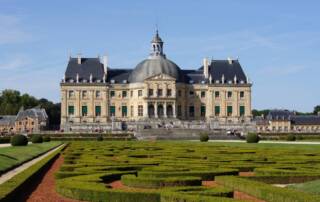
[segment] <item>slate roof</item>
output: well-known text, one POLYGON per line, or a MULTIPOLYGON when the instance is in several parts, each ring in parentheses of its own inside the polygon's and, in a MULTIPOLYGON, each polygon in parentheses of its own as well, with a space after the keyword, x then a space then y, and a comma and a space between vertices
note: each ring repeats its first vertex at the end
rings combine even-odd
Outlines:
POLYGON ((320 116, 314 115, 296 115, 291 117, 291 122, 296 125, 320 125, 320 116))
MULTIPOLYGON (((226 83, 230 81, 234 82, 235 75, 237 79, 237 83, 239 83, 243 80, 243 83, 247 83, 247 78, 238 60, 231 60, 231 62, 228 61, 230 60, 211 60, 211 64, 209 66, 209 74, 210 74, 212 78, 212 82, 216 82, 218 80, 221 84, 222 80, 222 76, 224 76, 224 83, 226 83)), ((203 70, 203 66, 202 66, 198 69, 202 72, 203 70)))
POLYGON ((28 117, 32 118, 33 119, 39 119, 39 121, 46 121, 48 118, 47 114, 45 110, 46 109, 36 108, 31 108, 33 109, 20 110, 17 115, 16 119, 17 121, 22 120, 28 117))
POLYGON ((104 71, 103 64, 101 63, 99 58, 81 58, 81 64, 78 64, 78 58, 70 58, 67 67, 65 74, 65 77, 66 81, 73 79, 75 82, 78 73, 79 77, 79 81, 85 80, 89 81, 90 80, 90 76, 92 73, 93 81, 97 80, 101 80, 103 79, 104 71))
POLYGON ((16 118, 16 116, 7 115, 5 116, 0 116, 0 125, 3 126, 14 125, 16 118))
POLYGON ((295 113, 288 110, 271 110, 266 117, 269 120, 282 120, 287 121, 291 120, 291 117, 296 114, 293 114, 295 113))

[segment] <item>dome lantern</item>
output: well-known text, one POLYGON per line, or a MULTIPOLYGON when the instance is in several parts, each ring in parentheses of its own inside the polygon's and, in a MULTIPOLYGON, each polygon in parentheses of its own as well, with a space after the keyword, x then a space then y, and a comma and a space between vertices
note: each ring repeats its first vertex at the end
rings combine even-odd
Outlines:
POLYGON ((165 54, 163 52, 163 46, 164 42, 162 40, 159 35, 158 30, 156 30, 156 33, 151 42, 151 49, 150 58, 157 57, 164 57, 165 59, 165 54))

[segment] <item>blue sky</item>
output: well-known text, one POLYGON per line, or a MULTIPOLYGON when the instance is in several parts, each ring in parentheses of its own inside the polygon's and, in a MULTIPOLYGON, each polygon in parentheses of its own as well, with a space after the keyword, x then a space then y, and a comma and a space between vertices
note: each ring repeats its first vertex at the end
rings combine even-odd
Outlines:
POLYGON ((59 83, 63 76, 69 55, 75 56, 79 53, 88 57, 94 57, 105 54, 109 55, 109 65, 113 68, 133 68, 149 54, 149 43, 154 33, 156 21, 158 23, 160 35, 165 42, 165 54, 183 69, 199 68, 203 57, 222 59, 239 57, 240 63, 253 82, 253 108, 261 109, 268 108, 281 108, 294 109, 302 111, 311 111, 315 105, 320 104, 319 86, 320 82, 320 15, 318 11, 320 1, 281 1, 233 0, 215 1, 211 0, 157 1, 128 1, 120 0, 108 1, 62 0, 48 1, 32 0, 28 1, 8 0, 0 0, 0 90, 9 88, 19 90, 24 93, 29 93, 39 98, 44 97, 56 102, 60 101, 59 83))

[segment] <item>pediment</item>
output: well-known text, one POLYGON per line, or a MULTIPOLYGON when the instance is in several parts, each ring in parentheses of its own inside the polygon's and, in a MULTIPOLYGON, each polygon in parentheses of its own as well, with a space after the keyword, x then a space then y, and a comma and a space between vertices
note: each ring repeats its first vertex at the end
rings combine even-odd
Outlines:
POLYGON ((145 81, 149 81, 160 80, 168 80, 173 81, 177 80, 175 78, 171 76, 166 74, 161 73, 147 78, 146 77, 145 81))

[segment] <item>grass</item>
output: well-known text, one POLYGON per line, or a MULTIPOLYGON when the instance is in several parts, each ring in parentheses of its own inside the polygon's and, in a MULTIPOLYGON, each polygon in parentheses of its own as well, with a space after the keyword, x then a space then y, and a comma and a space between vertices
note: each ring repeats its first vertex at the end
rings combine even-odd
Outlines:
POLYGON ((28 146, 24 146, 8 147, 0 148, 0 174, 5 172, 27 161, 32 159, 49 150, 61 144, 61 142, 44 142, 46 143, 36 144, 29 144, 28 146))
POLYGON ((305 192, 310 193, 316 194, 320 194, 320 180, 314 180, 316 181, 312 181, 299 184, 296 184, 288 186, 288 188, 290 188, 305 192))

